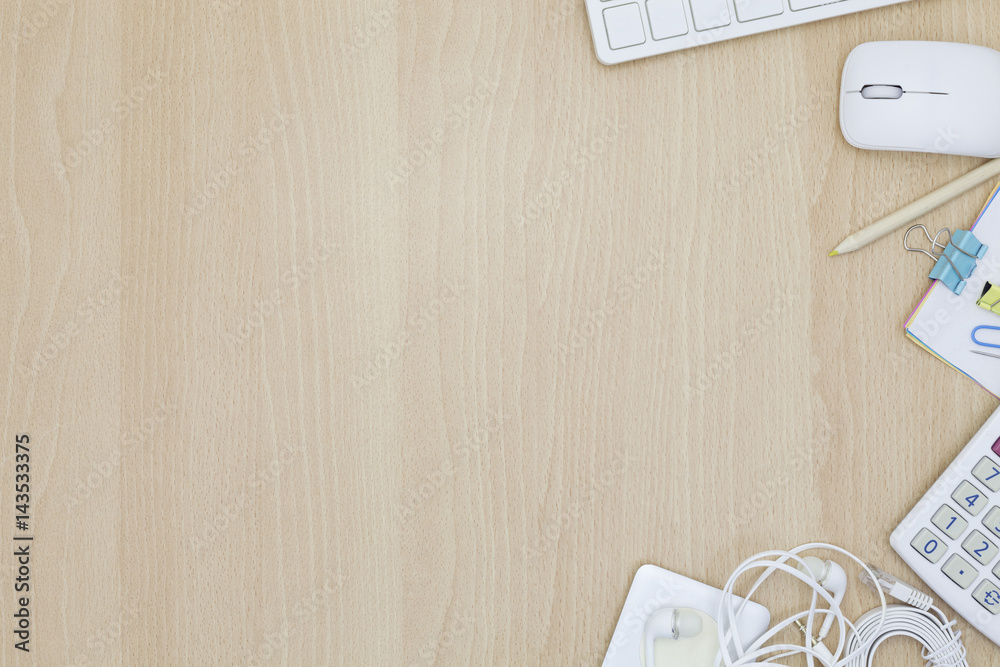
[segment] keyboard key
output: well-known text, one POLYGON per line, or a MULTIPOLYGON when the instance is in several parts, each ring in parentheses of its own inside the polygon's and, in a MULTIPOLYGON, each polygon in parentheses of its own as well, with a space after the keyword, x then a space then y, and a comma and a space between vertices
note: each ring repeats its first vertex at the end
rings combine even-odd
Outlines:
POLYGON ((660 40, 687 34, 688 27, 683 6, 683 0, 648 0, 647 7, 653 40, 660 40))
MULTIPOLYGON (((879 5, 902 3, 907 0, 680 0, 686 19, 681 23, 676 0, 583 0, 590 18, 598 59, 607 66, 638 59, 801 24, 824 18, 851 14, 879 5), (639 4, 644 36, 639 40, 637 26, 631 16, 626 20, 624 29, 620 31, 614 12, 606 21, 603 12, 608 9, 623 5, 639 4), (809 10, 821 6, 822 10, 809 10)), ((1000 444, 996 454, 1000 458, 1000 444)))
POLYGON ((941 559, 947 550, 947 546, 942 543, 933 533, 926 529, 921 529, 910 545, 929 561, 935 564, 941 559))
POLYGON ((728 26, 731 22, 728 0, 690 0, 695 29, 701 31, 728 26))
POLYGON ((984 580, 973 592, 973 597, 986 609, 993 615, 1000 613, 1000 588, 988 580, 984 580))
POLYGON ((986 565, 990 563, 1000 550, 981 533, 975 529, 962 544, 963 549, 980 563, 986 565))
POLYGON ((789 0, 789 4, 792 10, 795 11, 816 7, 827 4, 832 4, 843 0, 789 0))
POLYGON ((988 488, 994 492, 1000 491, 1000 467, 993 463, 988 457, 984 457, 973 469, 973 475, 988 488))
POLYGON ((638 2, 605 9, 603 13, 609 41, 610 49, 620 49, 641 44, 646 42, 640 7, 638 2))
POLYGON ((782 14, 784 10, 783 0, 735 0, 735 8, 738 21, 745 22, 782 14))
MULTIPOLYGON (((932 523, 942 531, 949 539, 958 539, 968 526, 968 522, 955 511, 947 505, 943 505, 935 514, 932 519, 932 523)), ((1000 521, 1000 509, 996 509, 998 521, 1000 521)))
POLYGON ((973 516, 977 516, 985 508, 988 503, 986 496, 969 482, 963 481, 952 495, 952 497, 961 509, 965 510, 973 516))
POLYGON ((971 565, 961 557, 957 555, 952 555, 941 569, 950 579, 963 589, 966 589, 974 582, 978 575, 978 571, 971 565))

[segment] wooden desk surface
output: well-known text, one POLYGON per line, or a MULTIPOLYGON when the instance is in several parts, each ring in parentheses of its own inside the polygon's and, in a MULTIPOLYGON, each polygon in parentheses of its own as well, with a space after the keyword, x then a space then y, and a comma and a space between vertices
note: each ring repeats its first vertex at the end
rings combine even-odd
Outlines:
MULTIPOLYGON (((874 39, 950 40, 1000 47, 1000 21, 993 0, 925 0, 609 69, 596 62, 581 1, 360 2, 20 0, 0 6, 2 192, 0 536, 3 664, 214 664, 593 665, 601 662, 635 569, 652 562, 719 586, 739 560, 761 549, 833 540, 911 581, 915 579, 888 546, 888 534, 997 405, 990 396, 904 339, 902 323, 927 285, 925 260, 902 251, 899 234, 846 258, 825 257, 847 233, 976 166, 980 160, 857 151, 840 137, 836 100, 842 63, 853 45, 874 39), (31 654, 13 649, 15 435, 30 435, 31 654)), ((990 190, 986 185, 923 220, 931 227, 968 225, 990 190)), ((984 665, 997 648, 962 623, 971 663, 984 665)), ((916 646, 897 641, 879 664, 921 664, 916 646)), ((788 590, 776 584, 761 598, 778 613, 790 610, 788 590)), ((873 595, 856 586, 847 597, 856 614, 874 605, 873 595)))

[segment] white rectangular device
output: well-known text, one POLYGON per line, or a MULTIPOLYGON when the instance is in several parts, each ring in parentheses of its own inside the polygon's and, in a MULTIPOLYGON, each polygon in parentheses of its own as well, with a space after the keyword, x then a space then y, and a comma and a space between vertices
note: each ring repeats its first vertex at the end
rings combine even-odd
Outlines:
POLYGON ((938 596, 993 642, 1000 645, 1000 516, 1000 408, 992 415, 938 480, 892 533, 890 540, 892 547, 938 596))
MULTIPOLYGON (((718 652, 716 617, 722 604, 723 595, 722 591, 697 581, 652 565, 643 565, 636 572, 603 663, 601 667, 641 667, 648 665, 641 650, 647 620, 659 610, 667 607, 692 609, 707 619, 701 631, 715 638, 708 653, 694 656, 680 644, 672 649, 668 646, 658 646, 656 663, 684 667, 691 665, 713 664, 718 652), (659 649, 667 649, 662 655, 659 649)), ((766 632, 770 623, 770 613, 764 606, 748 600, 742 613, 738 616, 736 625, 744 645, 750 645, 766 632)), ((745 601, 733 595, 733 610, 745 601)))
POLYGON ((739 37, 908 1, 904 0, 753 0, 585 0, 597 56, 604 65, 611 65, 739 37))

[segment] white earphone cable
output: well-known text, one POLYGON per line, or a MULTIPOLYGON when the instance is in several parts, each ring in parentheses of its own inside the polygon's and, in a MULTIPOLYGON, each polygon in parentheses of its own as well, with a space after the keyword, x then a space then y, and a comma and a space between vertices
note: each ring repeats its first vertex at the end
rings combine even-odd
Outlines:
MULTIPOLYGON (((924 645, 923 655, 928 667, 968 667, 965 648, 961 641, 961 634, 940 610, 933 606, 931 598, 833 544, 812 543, 787 551, 771 551, 760 553, 744 561, 732 574, 724 587, 718 615, 719 655, 715 666, 746 667, 753 665, 775 665, 774 661, 804 654, 810 667, 872 667, 876 651, 886 639, 897 636, 909 636, 924 645), (745 646, 740 636, 737 622, 747 603, 762 584, 775 572, 788 574, 810 587, 813 594, 809 609, 772 624, 771 628, 749 646, 745 646), (865 614, 854 624, 846 618, 834 596, 815 578, 801 571, 799 567, 809 568, 803 553, 812 550, 832 551, 849 558, 862 567, 861 581, 878 594, 880 605, 865 614), (828 617, 833 617, 839 639, 835 649, 828 649, 813 631, 828 617), (792 644, 766 644, 773 638, 794 624, 806 638, 807 646, 792 644), (742 576, 754 570, 763 570, 741 603, 736 601, 733 587, 742 576), (908 604, 887 604, 886 593, 908 604), (828 609, 816 608, 820 598, 829 605, 828 609)), ((838 594, 843 595, 843 578, 838 594)))

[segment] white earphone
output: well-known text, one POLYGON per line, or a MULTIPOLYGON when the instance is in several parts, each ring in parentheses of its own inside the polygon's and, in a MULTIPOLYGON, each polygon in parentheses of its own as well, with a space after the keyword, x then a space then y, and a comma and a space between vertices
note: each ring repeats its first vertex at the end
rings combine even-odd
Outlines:
POLYGON ((677 608, 663 608, 654 613, 647 621, 644 632, 645 638, 646 667, 655 667, 655 641, 659 638, 681 639, 694 638, 702 632, 702 618, 691 609, 677 608))
MULTIPOLYGON (((845 571, 841 566, 829 560, 824 561, 814 556, 806 556, 797 566, 798 570, 805 574, 809 575, 819 583, 822 588, 831 594, 837 607, 842 603, 847 587, 848 579, 845 571)), ((822 642, 831 631, 835 618, 835 614, 827 614, 816 639, 818 642, 822 642)))
POLYGON ((871 667, 876 650, 890 637, 905 636, 922 643, 927 664, 937 667, 968 667, 965 648, 954 622, 935 606, 931 598, 837 546, 823 543, 811 543, 786 551, 774 550, 760 553, 742 562, 726 583, 719 609, 717 634, 721 661, 726 667, 746 667, 759 664, 778 664, 774 660, 799 655, 805 657, 811 667, 871 667), (736 625, 748 600, 769 577, 779 572, 792 576, 812 589, 813 598, 809 609, 795 614, 773 624, 766 632, 746 646, 736 632, 736 625), (845 570, 835 563, 810 556, 803 556, 803 552, 820 549, 843 555, 861 568, 860 580, 878 595, 879 605, 852 623, 840 608, 848 584, 845 570), (763 570, 741 603, 732 591, 737 580, 753 570, 763 570), (786 643, 769 643, 793 624, 805 635, 805 646, 786 643), (827 648, 822 641, 830 632, 836 622, 840 638, 835 647, 827 648), (816 639, 810 635, 817 613, 825 617, 816 639), (830 610, 816 609, 820 599, 830 604, 830 610), (888 604, 887 595, 906 604, 888 604))

